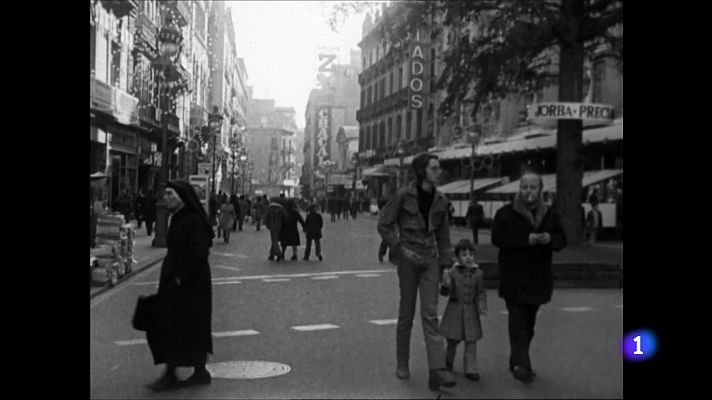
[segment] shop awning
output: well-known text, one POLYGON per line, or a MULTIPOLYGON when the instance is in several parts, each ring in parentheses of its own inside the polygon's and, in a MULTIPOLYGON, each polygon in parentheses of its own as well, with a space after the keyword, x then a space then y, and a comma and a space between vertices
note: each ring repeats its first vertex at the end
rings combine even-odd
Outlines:
MULTIPOLYGON (((438 192, 439 191, 445 194, 468 194, 470 191, 470 179, 465 180, 460 180, 448 183, 448 184, 438 187, 438 192)), ((485 178, 474 180, 473 190, 476 191, 489 188, 502 182, 505 178, 485 178)))
POLYGON ((380 165, 372 166, 374 167, 364 169, 362 176, 388 176, 388 174, 383 171, 383 164, 378 164, 380 165))
MULTIPOLYGON (((588 171, 584 172, 582 187, 586 187, 609 179, 616 176, 624 174, 622 169, 620 170, 608 170, 588 171)), ((516 194, 519 190, 520 180, 518 180, 507 184, 487 191, 488 194, 516 194)), ((554 193, 556 190, 556 174, 548 174, 546 175, 542 175, 544 186, 543 190, 554 193)))

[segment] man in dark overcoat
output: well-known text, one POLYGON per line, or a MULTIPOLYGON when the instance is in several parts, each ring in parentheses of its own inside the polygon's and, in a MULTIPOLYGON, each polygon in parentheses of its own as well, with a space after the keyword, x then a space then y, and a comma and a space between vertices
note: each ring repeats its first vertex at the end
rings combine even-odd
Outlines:
POLYGON ((267 208, 264 218, 264 222, 270 233, 270 237, 271 243, 268 260, 273 261, 283 261, 283 256, 279 242, 281 231, 284 223, 287 217, 287 213, 280 201, 282 199, 276 197, 271 199, 271 201, 267 208))
POLYGON ((484 220, 484 213, 483 206, 477 202, 477 198, 473 195, 472 199, 469 205, 465 218, 472 231, 473 237, 473 243, 478 244, 478 232, 484 220))
POLYGON ((529 355, 529 349, 533 337, 537 311, 541 305, 549 302, 553 293, 552 259, 553 251, 560 251, 566 246, 567 240, 561 225, 559 214, 544 203, 542 196, 542 180, 540 175, 532 172, 524 172, 520 182, 520 189, 513 202, 499 209, 495 216, 492 227, 492 243, 499 248, 498 260, 500 272, 499 296, 505 300, 508 312, 510 351, 509 367, 515 379, 525 382, 531 382, 535 377, 529 355))
POLYGON ((158 292, 158 314, 153 326, 146 331, 147 339, 155 364, 166 364, 165 374, 155 382, 147 386, 152 390, 159 391, 184 386, 209 384, 212 378, 206 368, 207 355, 213 352, 211 328, 212 293, 210 267, 208 261, 209 251, 214 236, 211 224, 192 186, 187 181, 169 181, 167 185, 164 197, 168 211, 172 214, 167 236, 167 252, 161 268, 158 292), (194 373, 187 380, 179 382, 175 373, 176 367, 194 367, 194 373))

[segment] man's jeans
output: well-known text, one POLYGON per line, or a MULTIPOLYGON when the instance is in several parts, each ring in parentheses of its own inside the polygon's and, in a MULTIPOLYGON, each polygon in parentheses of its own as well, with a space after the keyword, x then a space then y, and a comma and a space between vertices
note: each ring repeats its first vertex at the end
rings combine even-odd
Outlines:
POLYGON ((421 313, 429 370, 445 369, 445 340, 440 334, 438 328, 438 318, 437 311, 439 291, 439 263, 437 258, 430 258, 418 263, 411 262, 402 257, 398 269, 400 292, 400 302, 397 329, 397 361, 408 363, 410 348, 410 339, 415 311, 418 291, 420 291, 421 301, 421 313))

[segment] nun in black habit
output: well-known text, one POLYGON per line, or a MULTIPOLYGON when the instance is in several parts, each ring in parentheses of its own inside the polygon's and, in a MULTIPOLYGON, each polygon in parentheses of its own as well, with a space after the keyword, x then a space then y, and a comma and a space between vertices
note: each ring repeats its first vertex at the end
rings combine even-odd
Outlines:
POLYGON ((164 197, 168 210, 172 215, 167 236, 167 253, 162 264, 158 292, 158 316, 153 327, 147 331, 147 339, 155 364, 166 364, 165 374, 155 382, 147 386, 153 390, 162 390, 191 385, 209 384, 212 378, 205 367, 208 352, 212 354, 211 317, 212 299, 211 276, 208 261, 209 251, 214 235, 210 222, 193 188, 187 181, 168 181, 164 197), (176 367, 194 367, 195 371, 191 377, 184 381, 179 381, 175 373, 176 367))

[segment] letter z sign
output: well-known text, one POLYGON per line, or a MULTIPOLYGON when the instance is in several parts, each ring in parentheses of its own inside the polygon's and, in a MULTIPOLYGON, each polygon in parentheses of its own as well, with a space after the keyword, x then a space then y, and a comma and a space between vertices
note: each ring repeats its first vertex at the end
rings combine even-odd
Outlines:
POLYGON ((331 67, 331 65, 336 58, 336 55, 332 54, 319 54, 319 61, 321 62, 320 66, 318 70, 320 72, 333 72, 335 71, 333 67, 331 67), (326 60, 324 61, 322 62, 322 60, 326 60))

